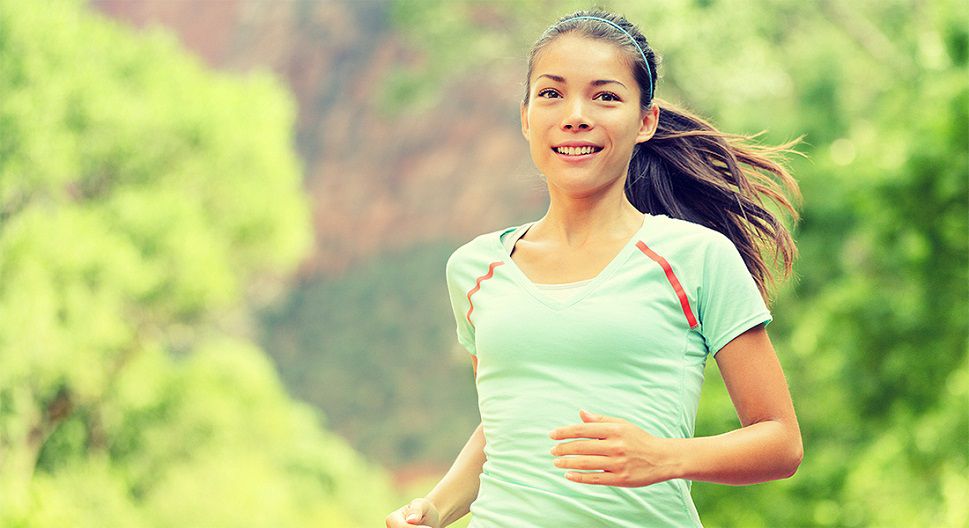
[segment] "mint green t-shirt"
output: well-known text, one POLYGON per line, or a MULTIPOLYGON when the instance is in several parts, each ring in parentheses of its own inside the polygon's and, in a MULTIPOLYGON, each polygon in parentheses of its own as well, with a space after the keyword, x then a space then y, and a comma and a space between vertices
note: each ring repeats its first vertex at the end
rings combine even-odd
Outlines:
POLYGON ((478 236, 455 250, 446 263, 446 280, 457 327, 457 339, 473 357, 478 402, 486 443, 478 496, 471 506, 471 528, 606 527, 628 528, 702 526, 690 494, 691 480, 675 479, 637 488, 582 484, 564 478, 566 471, 584 472, 553 466, 552 446, 575 439, 553 441, 548 435, 553 429, 580 422, 579 409, 625 419, 653 435, 666 438, 692 438, 706 360, 739 334, 772 318, 740 254, 729 238, 710 228, 664 215, 646 214, 641 228, 599 274, 570 297, 558 299, 532 283, 516 265, 503 244, 503 237, 525 226, 514 226, 478 236))

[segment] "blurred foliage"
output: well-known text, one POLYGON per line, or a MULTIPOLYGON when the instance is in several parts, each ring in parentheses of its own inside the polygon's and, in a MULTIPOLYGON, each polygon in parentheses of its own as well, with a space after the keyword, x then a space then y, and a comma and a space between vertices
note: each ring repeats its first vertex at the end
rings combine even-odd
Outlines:
MULTIPOLYGON (((967 448, 969 385, 967 372, 969 221, 969 102, 967 95, 968 10, 957 1, 801 2, 790 0, 680 0, 667 2, 602 2, 640 25, 662 58, 658 94, 711 118, 723 131, 748 133, 768 129, 764 141, 776 144, 803 133, 808 137, 800 149, 809 159, 789 161, 806 200, 795 232, 800 252, 795 278, 783 286, 773 309, 772 337, 788 376, 804 436, 805 459, 792 479, 740 488, 697 482, 692 489, 706 526, 969 526, 967 448)), ((408 82, 388 88, 390 105, 430 107, 455 76, 472 72, 482 78, 508 53, 521 56, 520 73, 525 74, 525 49, 555 19, 588 4, 570 1, 500 2, 397 0, 394 11, 397 26, 424 56, 397 75, 408 82)), ((713 435, 738 426, 733 408, 712 361, 697 423, 697 435, 713 435)))
POLYGON ((312 235, 298 162, 292 150, 293 101, 275 79, 264 73, 233 76, 213 74, 181 50, 172 36, 155 31, 139 36, 91 13, 78 1, 23 2, 0 0, 0 525, 13 527, 198 526, 376 526, 399 500, 393 496, 386 473, 319 426, 324 420, 310 406, 291 400, 263 352, 250 343, 252 312, 284 289, 283 279, 308 252, 312 235))
POLYGON ((453 248, 451 244, 430 244, 387 253, 332 280, 311 280, 292 291, 284 303, 263 313, 264 346, 272 354, 288 387, 300 398, 319 407, 356 448, 391 468, 406 460, 448 466, 460 450, 453 439, 469 436, 479 423, 471 366, 466 351, 454 339, 453 319, 441 266, 453 248), (441 352, 438 361, 429 361, 429 343, 442 343, 441 352))

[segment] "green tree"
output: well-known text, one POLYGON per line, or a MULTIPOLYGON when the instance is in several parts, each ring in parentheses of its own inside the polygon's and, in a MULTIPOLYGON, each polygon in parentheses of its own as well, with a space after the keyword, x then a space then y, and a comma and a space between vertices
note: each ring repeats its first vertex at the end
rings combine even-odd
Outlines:
POLYGON ((29 2, 0 1, 0 524, 7 526, 373 526, 395 503, 385 474, 321 427, 322 417, 288 397, 263 353, 249 342, 251 311, 286 288, 283 280, 308 250, 311 238, 308 208, 292 146, 293 102, 274 78, 262 72, 231 76, 208 72, 167 34, 156 31, 137 37, 115 24, 90 14, 79 1, 29 2))

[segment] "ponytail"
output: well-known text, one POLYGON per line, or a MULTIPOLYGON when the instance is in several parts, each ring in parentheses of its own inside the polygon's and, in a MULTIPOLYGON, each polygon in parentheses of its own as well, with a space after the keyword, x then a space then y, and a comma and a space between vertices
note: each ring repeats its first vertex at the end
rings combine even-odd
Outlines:
POLYGON ((658 98, 651 101, 659 107, 659 123, 653 138, 636 146, 630 163, 625 190, 627 198, 640 211, 682 219, 711 228, 727 236, 740 252, 766 303, 771 302, 768 290, 777 281, 760 254, 763 246, 774 249, 774 261, 782 260, 784 278, 791 274, 797 249, 790 232, 774 214, 764 206, 763 197, 767 197, 787 211, 796 223, 800 215, 784 194, 789 192, 800 204, 801 196, 797 183, 775 158, 778 153, 800 153, 791 149, 801 138, 776 147, 761 146, 750 141, 764 132, 748 136, 723 133, 699 117, 658 98))

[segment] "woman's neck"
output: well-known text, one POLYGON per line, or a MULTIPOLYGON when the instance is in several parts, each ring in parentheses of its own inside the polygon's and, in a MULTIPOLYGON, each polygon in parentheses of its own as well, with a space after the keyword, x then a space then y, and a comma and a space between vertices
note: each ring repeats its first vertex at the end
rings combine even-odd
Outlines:
POLYGON ((643 214, 630 203, 624 193, 617 199, 601 199, 595 200, 591 198, 575 199, 552 196, 549 208, 545 215, 530 228, 528 234, 530 240, 543 240, 567 247, 579 248, 593 242, 621 239, 626 240, 638 229, 642 226, 643 214))

